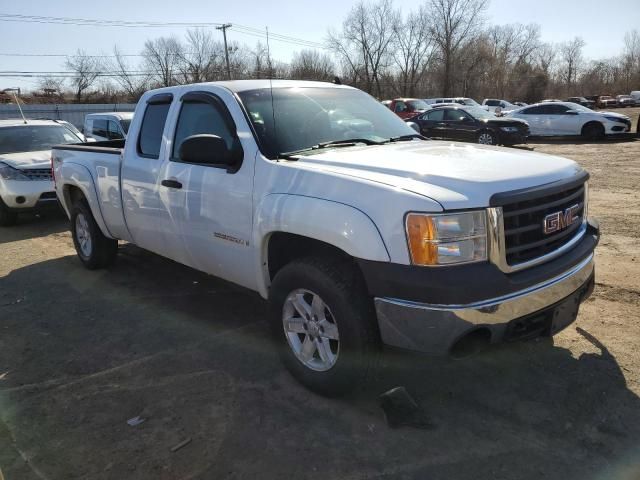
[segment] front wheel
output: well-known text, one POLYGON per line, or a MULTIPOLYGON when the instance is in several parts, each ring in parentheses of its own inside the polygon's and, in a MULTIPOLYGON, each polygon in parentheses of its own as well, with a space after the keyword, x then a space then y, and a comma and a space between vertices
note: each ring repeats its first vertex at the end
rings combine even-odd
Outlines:
POLYGON ((282 268, 275 277, 270 290, 271 327, 284 364, 293 376, 306 387, 320 394, 333 396, 346 393, 368 378, 375 369, 379 351, 379 339, 372 303, 355 268, 346 261, 321 258, 308 258, 295 261, 282 268))
POLYGON ((484 131, 479 134, 477 138, 477 142, 478 144, 489 145, 495 145, 496 143, 496 139, 493 133, 489 131, 484 131))
POLYGON ((74 245, 78 256, 85 267, 91 270, 107 267, 112 264, 115 260, 117 253, 118 244, 116 240, 105 237, 96 222, 88 205, 85 200, 78 200, 73 206, 71 212, 71 228, 74 245))
POLYGON ((605 134, 605 130, 603 125, 598 122, 592 122, 594 123, 589 123, 585 125, 582 129, 582 136, 590 140, 596 140, 604 138, 605 134))

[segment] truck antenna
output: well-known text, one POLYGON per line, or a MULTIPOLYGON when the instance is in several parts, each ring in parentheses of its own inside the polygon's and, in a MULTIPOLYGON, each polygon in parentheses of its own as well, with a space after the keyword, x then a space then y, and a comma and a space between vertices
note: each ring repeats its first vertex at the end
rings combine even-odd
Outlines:
POLYGON ((20 105, 20 103, 16 93, 15 90, 12 92, 17 105, 21 115, 25 125, 26 123, 27 125, 27 120, 20 105))
POLYGON ((269 35, 268 26, 265 27, 266 31, 267 53, 267 59, 269 67, 269 73, 268 71, 270 86, 270 91, 272 110, 272 116, 274 133, 274 137, 277 143, 278 136, 277 138, 276 118, 274 102, 273 91, 273 86, 272 82, 273 72, 270 54, 270 50, 269 35))

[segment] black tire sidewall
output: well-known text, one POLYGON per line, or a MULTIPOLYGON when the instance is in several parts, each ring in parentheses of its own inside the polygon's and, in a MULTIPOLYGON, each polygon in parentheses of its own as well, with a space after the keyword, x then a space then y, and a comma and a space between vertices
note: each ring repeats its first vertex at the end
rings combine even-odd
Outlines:
POLYGON ((78 257, 85 266, 90 269, 96 269, 102 267, 103 259, 100 250, 102 237, 102 233, 97 225, 89 207, 85 201, 77 201, 72 208, 70 221, 71 223, 71 230, 73 241, 78 257), (88 225, 92 244, 91 253, 88 257, 81 250, 77 237, 76 226, 76 219, 79 214, 83 215, 88 225))
POLYGON ((340 395, 352 389, 372 366, 376 355, 377 345, 372 330, 372 308, 368 306, 369 299, 358 286, 350 290, 347 286, 348 279, 336 279, 336 275, 344 277, 344 269, 330 267, 334 272, 328 271, 326 266, 314 259, 297 261, 285 266, 276 276, 270 290, 270 324, 273 336, 283 362, 287 368, 296 379, 315 392, 330 396, 340 395), (306 289, 320 296, 334 316, 340 336, 340 348, 336 364, 328 371, 321 372, 311 370, 300 362, 291 349, 285 336, 282 320, 282 309, 287 296, 296 289, 306 289))
POLYGON ((15 224, 17 220, 17 214, 9 210, 9 209, 0 197, 0 226, 11 226, 15 224))

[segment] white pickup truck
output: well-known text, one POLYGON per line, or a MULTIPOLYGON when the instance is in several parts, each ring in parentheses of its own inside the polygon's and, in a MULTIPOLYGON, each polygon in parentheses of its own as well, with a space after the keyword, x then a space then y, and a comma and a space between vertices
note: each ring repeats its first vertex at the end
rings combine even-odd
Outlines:
POLYGON ((115 258, 119 240, 131 242, 160 255, 259 292, 269 303, 272 328, 286 366, 305 386, 325 394, 339 394, 351 388, 371 372, 383 344, 433 354, 462 353, 471 346, 553 335, 575 320, 580 303, 591 293, 594 283, 594 250, 600 237, 597 223, 587 218, 587 173, 572 160, 502 148, 426 140, 369 95, 350 87, 314 82, 250 80, 171 87, 147 92, 139 101, 127 140, 54 147, 52 164, 58 197, 70 218, 73 238, 80 260, 90 269, 108 266, 115 258))

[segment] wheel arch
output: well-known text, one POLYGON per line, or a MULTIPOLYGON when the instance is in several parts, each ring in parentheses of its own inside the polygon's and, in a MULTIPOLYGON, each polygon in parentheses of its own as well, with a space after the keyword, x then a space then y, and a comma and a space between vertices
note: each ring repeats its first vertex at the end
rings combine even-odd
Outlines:
POLYGON ((98 226, 105 237, 113 239, 117 238, 112 235, 104 221, 95 185, 92 177, 89 171, 85 166, 70 163, 63 165, 61 171, 62 185, 62 205, 69 218, 71 218, 71 209, 74 203, 80 196, 86 200, 93 216, 98 226))
POLYGON ((606 131, 606 127, 605 126, 601 121, 593 119, 592 119, 588 121, 581 127, 581 135, 585 135, 586 133, 586 129, 590 127, 591 126, 597 126, 597 127, 602 129, 601 132, 604 135, 606 131))
POLYGON ((265 198, 256 212, 256 226, 254 233, 255 252, 257 264, 261 266, 258 281, 258 291, 264 298, 268 297, 269 286, 277 271, 289 262, 302 256, 321 255, 332 255, 351 261, 357 258, 379 261, 390 261, 390 255, 380 233, 372 220, 363 212, 349 205, 317 198, 285 194, 271 194, 265 198))

